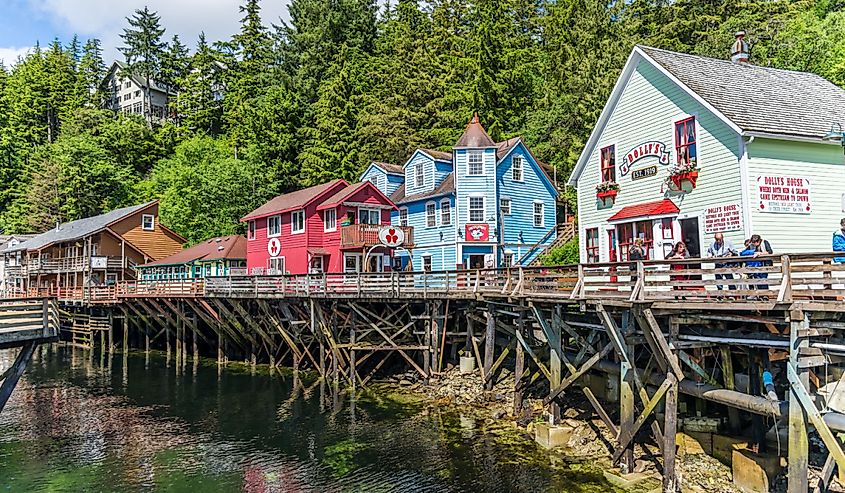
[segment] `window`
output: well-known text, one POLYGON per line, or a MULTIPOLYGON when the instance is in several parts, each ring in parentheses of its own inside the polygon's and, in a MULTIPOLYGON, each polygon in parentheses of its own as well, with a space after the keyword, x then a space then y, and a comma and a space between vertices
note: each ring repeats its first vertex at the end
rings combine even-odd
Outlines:
POLYGON ((621 224, 616 227, 619 251, 618 253, 619 261, 629 261, 629 251, 633 244, 635 239, 640 238, 643 240, 643 244, 645 251, 646 259, 650 259, 654 258, 653 251, 653 223, 649 220, 630 223, 625 223, 621 224))
POLYGON ((404 207, 399 209, 399 222, 400 226, 408 226, 408 208, 404 207))
POLYGON ((481 151, 469 151, 468 154, 467 175, 472 176, 476 176, 483 175, 483 155, 481 151))
POLYGON ((436 206, 434 202, 430 202, 426 204, 426 223, 427 227, 436 227, 436 206))
POLYGON ((141 102, 137 102, 132 105, 132 113, 135 114, 141 114, 142 112, 142 104, 141 102))
POLYGON ((431 272, 432 270, 432 257, 429 255, 427 255, 422 257, 423 269, 423 271, 427 272, 431 272))
POLYGON ((359 224, 371 224, 376 225, 381 223, 380 216, 380 210, 376 209, 369 209, 359 208, 358 212, 359 220, 359 224))
POLYGON ((291 213, 291 234, 301 233, 305 231, 305 219, 304 210, 299 210, 291 213))
POLYGON ((509 252, 505 252, 503 256, 503 266, 506 267, 512 267, 514 264, 514 254, 509 252))
POLYGON ((602 182, 616 182, 615 146, 611 145, 601 149, 600 153, 601 175, 602 182))
POLYGON ((587 263, 595 263, 599 262, 599 251, 598 232, 598 228, 592 228, 585 231, 586 241, 586 259, 587 263))
POLYGON ((327 232, 336 230, 336 209, 328 209, 323 212, 324 230, 327 232))
POLYGON ((155 216, 151 214, 143 214, 141 222, 142 229, 146 231, 150 231, 154 230, 155 220, 155 216))
POLYGON ((141 92, 140 90, 136 90, 134 93, 134 97, 138 98, 141 97, 141 92))
POLYGON ((415 187, 423 187, 425 183, 424 177, 424 172, 423 163, 416 163, 414 167, 415 177, 415 182, 414 180, 415 187))
POLYGON ((266 236, 271 237, 281 236, 281 215, 276 215, 274 216, 270 216, 267 220, 267 228, 268 232, 266 236))
POLYGON ((480 222, 484 221, 484 197, 469 197, 469 222, 480 222))
POLYGON ((449 200, 444 200, 440 202, 441 218, 441 225, 451 225, 451 205, 449 200))
POLYGON ((268 275, 281 275, 285 273, 285 262, 283 256, 279 258, 272 258, 268 259, 268 275))
POLYGON ((689 165, 697 161, 697 144, 695 128, 695 117, 691 117, 675 123, 675 142, 676 148, 677 164, 682 165, 689 165))
POLYGON ((500 208, 501 214, 506 215, 510 215, 511 213, 511 199, 509 198, 501 198, 500 201, 500 208))
POLYGON ((520 182, 523 181, 523 168, 524 160, 522 156, 514 156, 512 159, 512 180, 520 182))
POLYGON ((535 202, 533 205, 533 223, 534 227, 543 227, 544 223, 544 204, 541 202, 535 202))
POLYGON ((247 234, 248 240, 254 240, 256 236, 256 225, 254 220, 250 220, 249 222, 248 220, 248 229, 247 234))
POLYGON ((126 93, 125 95, 124 93, 123 100, 126 101, 132 98, 131 93, 126 93))
POLYGON ((131 81, 126 81, 124 87, 126 88, 130 88, 131 86, 131 81))

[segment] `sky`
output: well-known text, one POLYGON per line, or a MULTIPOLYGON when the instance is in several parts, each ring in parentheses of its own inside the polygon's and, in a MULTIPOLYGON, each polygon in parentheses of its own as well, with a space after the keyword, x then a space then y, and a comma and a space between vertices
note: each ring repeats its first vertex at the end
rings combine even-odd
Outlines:
MULTIPOLYGON (((128 25, 125 19, 137 9, 142 9, 145 5, 160 15, 162 25, 166 30, 164 37, 168 41, 174 34, 178 34, 183 44, 193 48, 199 33, 204 31, 209 42, 228 38, 238 30, 241 15, 238 9, 243 0, 0 0, 0 60, 9 66, 39 42, 43 47, 56 38, 66 45, 76 33, 82 43, 89 38, 99 38, 102 42, 106 62, 122 57, 116 48, 121 45, 120 32, 128 25)), ((288 20, 287 4, 289 0, 261 0, 262 16, 266 25, 288 20)))

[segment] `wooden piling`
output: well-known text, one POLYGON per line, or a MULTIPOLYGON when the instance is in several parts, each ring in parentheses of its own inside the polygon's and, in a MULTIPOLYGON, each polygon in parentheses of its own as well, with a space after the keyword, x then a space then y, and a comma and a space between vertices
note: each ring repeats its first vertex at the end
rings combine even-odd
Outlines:
POLYGON ((129 342, 129 325, 128 314, 124 312, 122 319, 123 331, 122 351, 124 355, 128 354, 129 342))
MULTIPOLYGON (((560 356, 562 350, 561 343, 561 322, 560 317, 556 316, 553 308, 552 315, 552 322, 550 326, 552 333, 552 340, 549 341, 550 347, 550 392, 560 386, 562 379, 562 362, 560 356)), ((552 424, 559 424, 561 415, 560 407, 555 399, 549 405, 549 411, 551 418, 552 424)))
POLYGON ((484 356, 484 374, 487 378, 485 388, 488 390, 492 390, 496 379, 489 375, 492 370, 494 361, 495 339, 495 318, 493 312, 494 308, 492 304, 488 304, 487 309, 485 313, 486 317, 486 322, 484 356))
MULTIPOLYGON (((735 390, 735 376, 733 366, 733 358, 731 352, 730 347, 726 345, 721 345, 720 350, 723 374, 723 384, 726 390, 735 390)), ((732 432, 739 432, 741 427, 739 411, 732 407, 728 407, 728 419, 729 427, 732 432)))
POLYGON ((114 341, 114 328, 113 311, 108 309, 108 354, 112 355, 115 348, 114 341))
MULTIPOLYGON (((513 410, 514 416, 518 416, 522 411, 523 399, 523 386, 522 379, 524 371, 525 359, 524 349, 521 343, 517 343, 515 347, 516 352, 515 357, 514 383, 513 410)), ((517 321, 517 330, 520 335, 524 336, 524 311, 521 311, 517 321)))
MULTIPOLYGON (((800 402, 796 389, 790 385, 788 425, 788 492, 808 492, 808 465, 809 445, 807 429, 807 416, 800 402)), ((801 336, 804 328, 804 312, 795 310, 790 313, 790 347, 788 364, 798 374, 800 382, 805 388, 809 388, 809 376, 807 368, 800 368, 799 362, 800 360, 799 353, 801 349, 809 347, 809 342, 807 338, 801 336)))
POLYGON ((666 378, 670 385, 665 395, 664 410, 663 449, 663 456, 664 460, 663 469, 663 489, 664 493, 677 493, 679 486, 675 468, 676 450, 677 412, 677 400, 678 382, 677 378, 673 372, 667 372, 666 378))
MULTIPOLYGON (((635 407, 633 369, 625 358, 618 358, 620 361, 620 434, 629 435, 633 426, 635 419, 635 407)), ((631 444, 624 451, 621 457, 620 464, 624 473, 629 473, 633 472, 635 464, 634 457, 634 448, 631 444)), ((634 322, 629 310, 623 314, 623 334, 627 334, 631 332, 630 324, 634 322)), ((634 355, 634 346, 630 345, 626 345, 627 352, 633 359, 634 355)))

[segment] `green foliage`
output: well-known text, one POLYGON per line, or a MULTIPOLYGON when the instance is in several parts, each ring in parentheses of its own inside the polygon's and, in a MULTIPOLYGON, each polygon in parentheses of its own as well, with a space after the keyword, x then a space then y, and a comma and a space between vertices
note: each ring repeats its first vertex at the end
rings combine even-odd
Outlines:
MULTIPOLYGON (((226 40, 207 40, 203 34, 189 51, 176 36, 166 43, 159 15, 145 8, 128 17, 120 48, 134 76, 145 83, 152 79, 172 90, 173 122, 153 122, 146 107, 144 117, 119 115, 99 110, 106 96, 99 87, 106 70, 99 40, 50 42, 0 72, 0 229, 15 233, 133 201, 160 198, 163 221, 194 241, 239 230, 238 218, 270 196, 338 177, 353 180, 373 160, 403 163, 416 147, 447 148, 453 145, 473 111, 479 111, 484 124, 495 139, 523 134, 537 158, 555 167, 559 183, 567 179, 634 45, 641 44, 727 59, 735 30, 747 30, 754 64, 815 72, 845 87, 845 0, 752 0, 717 2, 706 0, 637 0, 604 2, 593 0, 401 0, 385 4, 374 0, 291 0, 289 22, 276 27, 262 23, 260 0, 241 0, 239 30, 226 40)), ((547 256, 557 263, 575 250, 568 244, 547 256)), ((568 189, 565 198, 570 212, 576 208, 574 190, 568 189)))
POLYGON ((579 263, 579 239, 577 235, 564 244, 551 250, 540 257, 540 263, 545 266, 568 265, 579 263))

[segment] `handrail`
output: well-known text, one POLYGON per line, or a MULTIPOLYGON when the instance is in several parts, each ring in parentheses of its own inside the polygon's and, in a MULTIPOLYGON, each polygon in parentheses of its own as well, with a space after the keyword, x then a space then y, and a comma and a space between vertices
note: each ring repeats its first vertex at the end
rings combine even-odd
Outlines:
POLYGON ((558 225, 556 224, 546 232, 544 236, 528 249, 527 253, 526 253, 518 260, 517 265, 522 265, 525 260, 543 243, 548 240, 552 233, 558 232, 558 225))

